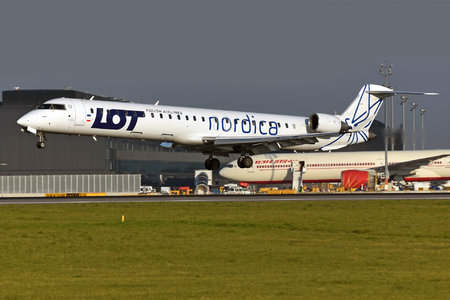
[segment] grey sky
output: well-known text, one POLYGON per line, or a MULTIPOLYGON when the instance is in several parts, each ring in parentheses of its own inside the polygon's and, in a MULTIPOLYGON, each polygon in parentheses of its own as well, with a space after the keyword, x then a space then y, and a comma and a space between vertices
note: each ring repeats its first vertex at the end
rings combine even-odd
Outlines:
MULTIPOLYGON (((364 83, 382 83, 383 79, 378 73, 379 64, 388 61, 394 65, 391 81, 397 89, 440 92, 439 97, 415 97, 420 107, 426 107, 427 148, 450 148, 450 83, 450 41, 448 37, 450 1, 414 1, 409 0, 385 1, 263 1, 171 1, 8 1, 0 3, 0 89, 4 90, 19 86, 24 89, 33 88, 63 88, 67 86, 94 93, 125 98, 138 102, 153 102, 157 99, 164 104, 294 114, 306 116, 314 112, 341 112, 355 96, 364 83)), ((400 104, 396 98, 396 123, 400 122, 400 104)), ((407 128, 412 128, 408 103, 407 128)), ((417 112, 417 128, 420 128, 420 118, 417 112)), ((377 119, 384 121, 382 112, 377 119)))

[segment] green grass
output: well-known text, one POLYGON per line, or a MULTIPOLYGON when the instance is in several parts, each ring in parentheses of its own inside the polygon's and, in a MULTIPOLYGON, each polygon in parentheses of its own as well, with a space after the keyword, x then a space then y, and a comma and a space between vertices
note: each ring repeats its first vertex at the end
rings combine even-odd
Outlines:
POLYGON ((14 299, 33 298, 106 298, 201 299, 273 299, 277 298, 332 299, 401 299, 450 298, 450 201, 424 201, 380 201, 205 203, 143 203, 0 206, 0 298, 14 299), (125 223, 120 221, 125 214, 125 223))

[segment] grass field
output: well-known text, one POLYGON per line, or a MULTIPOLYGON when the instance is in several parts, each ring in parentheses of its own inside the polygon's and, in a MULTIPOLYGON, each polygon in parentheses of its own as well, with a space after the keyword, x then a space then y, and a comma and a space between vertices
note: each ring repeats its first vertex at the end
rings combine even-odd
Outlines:
POLYGON ((279 298, 332 299, 409 299, 450 299, 450 201, 424 201, 353 201, 319 202, 137 203, 0 206, 0 298, 141 298, 164 299, 270 299, 279 298), (120 222, 123 214, 126 222, 120 222))

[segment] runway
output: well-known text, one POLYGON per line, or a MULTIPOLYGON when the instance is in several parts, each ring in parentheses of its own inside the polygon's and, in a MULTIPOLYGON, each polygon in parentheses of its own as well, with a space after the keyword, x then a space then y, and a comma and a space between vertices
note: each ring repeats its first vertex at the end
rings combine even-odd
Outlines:
POLYGON ((168 196, 117 196, 95 197, 55 197, 33 198, 0 198, 0 205, 19 205, 42 204, 65 204, 88 203, 93 203, 148 202, 251 202, 274 201, 362 201, 385 200, 429 200, 446 199, 450 200, 450 192, 385 192, 369 193, 365 192, 363 193, 308 193, 292 195, 267 195, 263 194, 247 195, 212 195, 168 196))

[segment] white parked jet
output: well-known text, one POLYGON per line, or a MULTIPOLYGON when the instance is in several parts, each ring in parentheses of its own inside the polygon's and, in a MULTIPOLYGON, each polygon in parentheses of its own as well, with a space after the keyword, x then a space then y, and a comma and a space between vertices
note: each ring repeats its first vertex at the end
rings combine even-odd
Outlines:
MULTIPOLYGON (((220 175, 227 179, 244 182, 265 184, 270 183, 291 183, 293 177, 291 167, 296 160, 306 168, 302 178, 304 182, 340 182, 341 172, 345 170, 367 170, 372 169, 380 173, 384 173, 385 151, 361 151, 359 152, 305 153, 270 153, 252 156, 254 163, 251 168, 243 169, 237 167, 237 159, 220 170, 220 175)), ((424 150, 420 151, 389 151, 389 169, 391 177, 398 181, 412 182, 423 181, 445 181, 450 180, 450 150, 424 150)))
POLYGON ((369 132, 369 128, 381 106, 383 98, 398 94, 436 95, 433 93, 405 92, 395 91, 382 86, 365 84, 356 98, 341 115, 314 113, 309 118, 296 116, 192 108, 132 103, 128 102, 86 100, 67 98, 61 98, 49 100, 23 116, 17 122, 24 130, 39 136, 38 148, 44 148, 46 143, 45 133, 55 133, 75 135, 86 135, 111 137, 145 139, 161 141, 163 146, 169 147, 180 146, 202 152, 210 157, 204 162, 207 169, 219 169, 220 161, 212 156, 227 156, 231 153, 240 153, 239 166, 245 168, 253 166, 250 155, 283 150, 331 150, 366 141, 372 137, 369 132))

